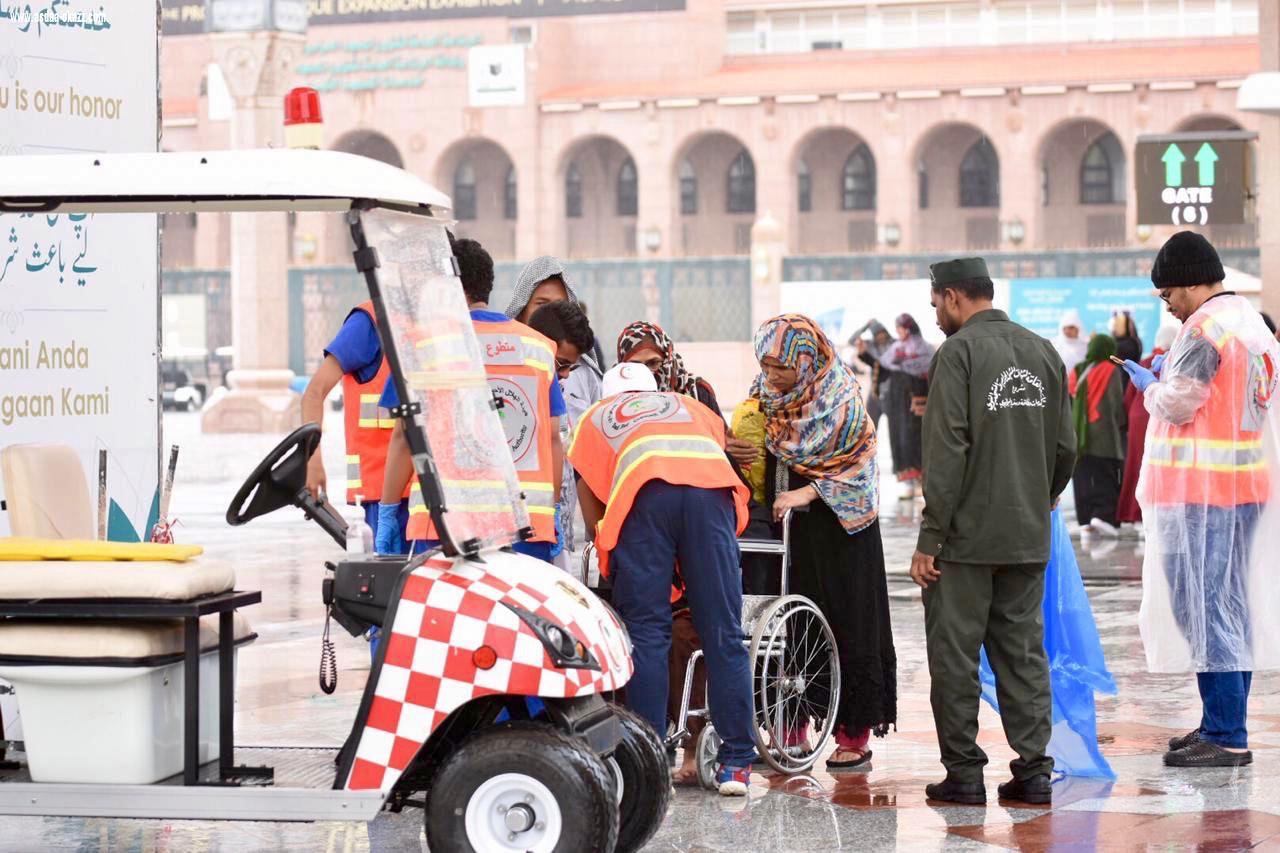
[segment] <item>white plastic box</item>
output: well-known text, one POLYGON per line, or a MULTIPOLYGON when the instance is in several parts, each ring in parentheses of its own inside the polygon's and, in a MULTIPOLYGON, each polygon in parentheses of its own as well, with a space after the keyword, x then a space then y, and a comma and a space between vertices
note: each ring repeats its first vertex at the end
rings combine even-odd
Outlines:
MULTIPOLYGON (((183 772, 184 673, 182 661, 153 667, 85 666, 0 666, 0 676, 13 684, 17 696, 30 775, 35 782, 150 784, 183 772)), ((218 657, 215 650, 201 654, 199 750, 201 764, 218 759, 218 657)))

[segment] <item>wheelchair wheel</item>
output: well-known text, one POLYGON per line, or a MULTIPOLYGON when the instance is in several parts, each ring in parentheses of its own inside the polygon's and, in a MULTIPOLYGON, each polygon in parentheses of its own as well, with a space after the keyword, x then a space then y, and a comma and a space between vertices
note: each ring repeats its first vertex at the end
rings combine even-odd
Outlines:
POLYGON ((711 722, 707 721, 697 738, 694 747, 698 780, 702 788, 709 790, 717 790, 716 777, 716 769, 718 754, 722 741, 711 722))
POLYGON ((812 767, 834 733, 840 690, 840 668, 834 635, 825 617, 810 599, 798 595, 788 595, 777 599, 760 613, 753 632, 750 651, 754 669, 753 697, 757 724, 754 730, 759 754, 775 771, 788 774, 800 773, 812 767))

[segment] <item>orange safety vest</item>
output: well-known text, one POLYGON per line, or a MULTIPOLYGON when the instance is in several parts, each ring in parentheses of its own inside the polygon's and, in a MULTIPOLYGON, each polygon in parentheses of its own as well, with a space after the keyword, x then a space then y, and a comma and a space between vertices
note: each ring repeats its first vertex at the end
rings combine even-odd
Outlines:
MULTIPOLYGON (((514 319, 499 322, 473 321, 490 387, 502 404, 498 410, 524 496, 534 534, 530 542, 556 542, 555 521, 554 466, 552 456, 552 436, 558 426, 549 422, 551 383, 556 380, 555 346, 549 339, 514 319)), ((438 539, 419 485, 415 477, 410 490, 410 516, 406 535, 409 540, 438 539)))
MULTIPOLYGON (((381 501, 388 442, 395 423, 386 409, 379 407, 378 403, 390 371, 384 354, 377 372, 368 382, 360 383, 353 374, 343 374, 344 431, 347 459, 346 502, 353 505, 381 501)), ((365 302, 353 309, 351 313, 364 312, 377 328, 372 302, 365 302)))
POLYGON ((627 392, 598 402, 580 418, 568 454, 571 463, 594 494, 605 503, 605 514, 596 532, 595 543, 602 575, 608 575, 608 555, 617 544, 626 518, 641 487, 653 480, 705 489, 732 488, 739 534, 746 528, 749 490, 734 470, 725 453, 725 428, 723 419, 695 399, 672 392, 627 392))
POLYGON ((1212 382, 1208 399, 1189 424, 1173 425, 1154 417, 1144 456, 1145 471, 1142 481, 1143 500, 1154 505, 1178 503, 1225 507, 1267 503, 1272 492, 1263 439, 1277 368, 1269 355, 1252 356, 1231 330, 1237 309, 1229 303, 1220 308, 1210 303, 1186 321, 1182 336, 1203 337, 1214 346, 1220 357, 1219 369, 1212 382))

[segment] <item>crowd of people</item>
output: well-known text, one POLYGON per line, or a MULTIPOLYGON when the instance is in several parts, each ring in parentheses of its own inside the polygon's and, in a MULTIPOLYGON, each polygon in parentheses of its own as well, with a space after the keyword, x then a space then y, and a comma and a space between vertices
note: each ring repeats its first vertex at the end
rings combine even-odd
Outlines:
MULTIPOLYGON (((526 265, 504 314, 489 309, 493 261, 475 240, 454 242, 462 286, 480 339, 519 345, 482 347, 491 382, 520 382, 535 393, 533 438, 516 465, 532 517, 534 537, 516 548, 564 568, 578 510, 631 639, 635 671, 624 700, 658 732, 667 732, 690 655, 701 648, 711 722, 721 739, 716 776, 721 795, 745 795, 754 759, 752 665, 742 641, 742 595, 777 593, 775 578, 739 553, 738 536, 777 537, 781 520, 791 517, 790 589, 815 603, 833 628, 841 676, 829 771, 866 771, 871 765, 870 737, 887 735, 897 722, 897 670, 880 525, 879 426, 886 416, 893 467, 904 497, 924 500, 911 578, 922 587, 933 712, 946 779, 926 789, 932 800, 985 803, 985 754, 977 744, 980 652, 986 650, 1009 744, 1017 754, 1001 798, 1040 804, 1051 802, 1051 693, 1042 610, 1052 511, 1072 481, 1081 529, 1106 534, 1145 515, 1148 538, 1141 623, 1152 670, 1198 672, 1205 717, 1196 731, 1171 744, 1165 762, 1187 767, 1248 764, 1244 714, 1252 669, 1272 666, 1280 647, 1261 615, 1279 585, 1253 571, 1267 511, 1278 419, 1272 403, 1280 365, 1276 338, 1245 300, 1223 290, 1221 264, 1204 238, 1183 233, 1170 240, 1156 259, 1151 280, 1182 329, 1162 334, 1146 359, 1131 315, 1118 313, 1107 333, 1087 334, 1077 313, 1064 316, 1060 335, 1051 342, 1014 323, 993 305, 994 285, 981 258, 934 264, 930 306, 947 342, 935 350, 910 313, 896 317, 893 334, 874 320, 850 338, 851 357, 843 358, 813 319, 790 313, 764 321, 753 338, 759 374, 728 427, 715 388, 688 369, 668 334, 650 321, 627 325, 617 339, 611 369, 562 263, 547 256, 526 265)), ((414 477, 404 433, 388 413, 397 409, 369 306, 358 306, 332 342, 304 400, 304 416, 319 421, 319 403, 340 380, 346 389, 349 502, 363 504, 383 554, 433 545, 436 531, 414 477)), ((318 450, 307 479, 317 494, 327 485, 318 450)), ((688 743, 676 784, 697 782, 688 743)), ((778 749, 806 742, 811 731, 800 724, 778 749)))

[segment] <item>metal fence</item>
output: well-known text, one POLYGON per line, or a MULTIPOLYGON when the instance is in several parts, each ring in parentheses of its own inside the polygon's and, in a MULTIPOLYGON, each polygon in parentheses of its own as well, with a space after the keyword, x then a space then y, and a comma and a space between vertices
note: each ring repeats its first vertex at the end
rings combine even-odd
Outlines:
POLYGON ((323 359, 324 348, 331 341, 354 306, 369 299, 364 278, 351 267, 290 268, 288 276, 288 308, 289 368, 301 376, 309 376, 318 368, 323 359))
POLYGON ((205 314, 204 347, 212 354, 218 347, 230 346, 232 342, 232 314, 229 270, 221 269, 208 270, 164 270, 161 283, 162 296, 179 295, 194 295, 203 297, 205 314))
MULTIPOLYGON (((611 362, 618 333, 630 323, 641 319, 660 325, 675 342, 732 341, 750 340, 751 331, 750 261, 741 257, 700 259, 579 261, 569 263, 566 274, 579 298, 586 304, 592 325, 611 362)), ((500 264, 495 271, 496 282, 491 304, 500 310, 508 305, 522 264, 500 264)))
MULTIPOLYGON (((736 258, 580 261, 569 264, 567 274, 574 289, 587 306, 596 334, 611 361, 618 332, 630 322, 642 319, 659 324, 676 342, 749 341, 752 332, 750 260, 736 258)), ((322 360, 323 351, 352 307, 368 297, 363 281, 355 271, 346 267, 291 268, 288 275, 288 306, 289 366, 297 375, 311 375, 322 360)), ((1155 249, 1008 253, 994 252, 985 255, 994 276, 1001 278, 1043 278, 1147 275, 1155 249)), ((942 258, 931 255, 868 255, 797 256, 784 259, 783 278, 788 281, 907 279, 927 278, 929 264, 942 258)), ((232 316, 228 270, 164 270, 163 294, 203 294, 205 298, 206 345, 209 351, 232 344, 232 316)), ((500 263, 495 268, 496 285, 490 303, 496 311, 506 309, 522 264, 500 263)), ((1221 249, 1223 264, 1253 275, 1260 274, 1258 249, 1221 249)))
MULTIPOLYGON (((1038 252, 987 252, 982 254, 995 278, 1046 278, 1148 276, 1157 247, 1150 248, 1038 252)), ((946 260, 946 256, 929 254, 895 255, 866 254, 787 257, 783 263, 783 280, 788 281, 821 281, 907 279, 928 279, 930 263, 946 260)), ((1227 248, 1219 250, 1224 265, 1255 276, 1260 274, 1260 261, 1258 248, 1227 248)))

